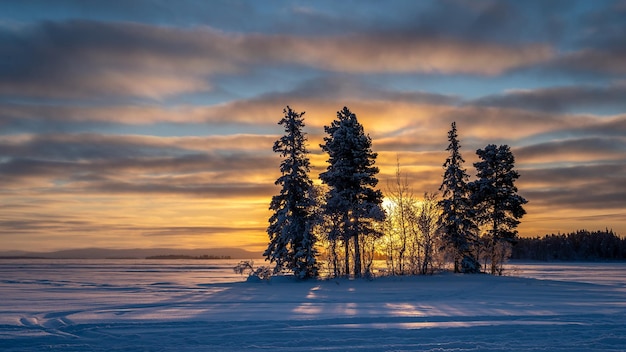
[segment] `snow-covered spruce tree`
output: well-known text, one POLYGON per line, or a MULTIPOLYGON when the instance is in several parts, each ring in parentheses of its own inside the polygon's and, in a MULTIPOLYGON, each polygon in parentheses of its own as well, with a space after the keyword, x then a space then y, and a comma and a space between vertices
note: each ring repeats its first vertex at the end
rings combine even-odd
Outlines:
POLYGON ((480 271, 480 264, 475 256, 474 249, 477 239, 478 227, 474 219, 474 215, 467 181, 470 178, 463 167, 464 160, 461 155, 460 150, 461 146, 458 139, 456 124, 454 121, 448 134, 449 145, 446 150, 451 153, 443 165, 445 170, 442 183, 439 189, 442 193, 442 198, 439 203, 442 211, 438 220, 438 224, 443 236, 444 243, 448 245, 452 253, 454 262, 454 272, 475 273, 480 271))
POLYGON ((313 200, 311 193, 313 184, 308 175, 310 168, 310 163, 306 146, 306 134, 301 130, 305 126, 303 116, 305 112, 297 113, 288 106, 283 110, 284 116, 278 124, 284 126, 285 134, 274 143, 273 151, 280 154, 283 159, 280 165, 281 175, 274 184, 282 186, 280 193, 272 198, 269 209, 275 212, 270 218, 268 227, 269 243, 264 255, 266 259, 276 264, 275 273, 285 269, 292 271, 296 277, 304 279, 318 276, 317 252, 315 248, 316 238, 313 232, 314 219, 313 200))
POLYGON ((505 258, 506 249, 515 242, 517 233, 516 227, 520 224, 519 219, 526 213, 523 206, 528 201, 517 194, 515 182, 519 177, 519 173, 514 170, 514 157, 508 145, 498 146, 491 144, 482 149, 476 151, 481 161, 474 163, 478 179, 469 185, 472 191, 472 200, 477 212, 477 218, 480 224, 488 229, 485 236, 488 240, 488 249, 490 257, 492 274, 502 274, 503 263, 505 258))
POLYGON ((363 127, 358 121, 356 116, 345 106, 337 115, 337 119, 323 129, 328 135, 320 146, 329 155, 327 171, 320 174, 321 181, 328 186, 325 209, 325 213, 337 215, 339 220, 338 232, 340 232, 340 238, 344 241, 346 273, 349 273, 349 250, 348 241, 352 240, 354 245, 354 276, 359 277, 363 274, 360 241, 360 236, 374 236, 378 237, 382 234, 375 224, 383 220, 385 216, 381 207, 383 196, 381 191, 373 188, 379 183, 375 175, 380 171, 374 165, 377 154, 371 150, 371 138, 364 133, 363 127))

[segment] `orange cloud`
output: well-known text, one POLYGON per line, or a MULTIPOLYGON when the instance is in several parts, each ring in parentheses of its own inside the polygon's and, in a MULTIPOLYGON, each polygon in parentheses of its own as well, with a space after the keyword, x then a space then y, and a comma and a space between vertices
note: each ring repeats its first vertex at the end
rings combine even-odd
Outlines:
MULTIPOLYGON (((547 61, 556 55, 549 45, 538 44, 511 46, 489 43, 474 42, 428 37, 394 36, 371 36, 360 35, 331 38, 301 38, 285 37, 255 38, 267 43, 274 48, 273 41, 286 44, 283 50, 300 53, 297 57, 283 56, 283 61, 300 63, 309 66, 327 70, 342 72, 365 73, 390 72, 397 73, 423 72, 430 73, 464 73, 494 76, 515 68, 527 66, 547 61)), ((278 50, 277 54, 287 54, 278 50)), ((273 59, 281 60, 278 55, 273 59)))

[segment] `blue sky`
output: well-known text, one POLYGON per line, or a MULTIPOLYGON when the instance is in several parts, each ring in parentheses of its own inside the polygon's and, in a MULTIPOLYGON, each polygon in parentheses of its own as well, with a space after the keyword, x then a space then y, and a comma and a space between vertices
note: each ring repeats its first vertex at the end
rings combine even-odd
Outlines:
POLYGON ((278 123, 286 105, 305 113, 315 180, 327 165, 319 147, 324 129, 344 105, 354 111, 373 140, 373 149, 379 153, 380 187, 384 191, 398 158, 416 194, 436 191, 440 184, 450 122, 456 121, 468 172, 474 176, 475 150, 489 144, 509 144, 516 156, 520 193, 530 201, 519 232, 525 236, 609 227, 626 234, 626 144, 626 1, 305 1, 105 1, 3 1, 0 5, 0 172, 4 182, 0 192, 0 249, 44 250, 92 246, 111 247, 195 247, 236 246, 258 251, 265 247, 269 200, 276 191, 279 158, 270 149, 282 131, 278 123))

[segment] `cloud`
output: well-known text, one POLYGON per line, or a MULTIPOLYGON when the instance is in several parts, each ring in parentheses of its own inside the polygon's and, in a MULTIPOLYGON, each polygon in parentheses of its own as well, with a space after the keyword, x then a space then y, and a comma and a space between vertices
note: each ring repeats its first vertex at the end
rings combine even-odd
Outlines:
POLYGON ((192 92, 207 91, 212 88, 211 78, 216 75, 233 74, 261 66, 296 65, 322 70, 353 73, 407 73, 411 72, 460 73, 483 75, 496 75, 509 70, 546 61, 554 55, 552 48, 544 44, 507 45, 401 34, 357 34, 338 36, 309 36, 254 34, 229 34, 207 27, 184 29, 133 23, 110 23, 80 20, 61 22, 45 22, 33 25, 0 28, 0 37, 3 43, 0 55, 5 58, 0 70, 0 93, 9 96, 97 99, 120 96, 131 96, 155 99, 192 92))
POLYGON ((562 115, 517 109, 465 106, 447 111, 443 116, 448 125, 452 121, 456 121, 461 135, 465 136, 466 140, 475 140, 481 143, 489 140, 493 143, 500 143, 504 141, 520 140, 544 133, 548 134, 569 127, 584 125, 595 119, 589 116, 575 115, 562 115))
POLYGON ((586 187, 563 189, 535 190, 526 190, 521 194, 528 199, 535 202, 534 206, 539 206, 543 209, 554 207, 562 209, 566 208, 571 210, 582 211, 591 209, 594 210, 614 210, 623 209, 626 192, 617 190, 609 185, 601 184, 590 184, 589 187, 601 187, 601 189, 593 191, 586 187))
POLYGON ((554 141, 530 145, 515 149, 516 158, 526 164, 539 162, 546 163, 555 163, 556 159, 560 163, 566 163, 605 162, 609 160, 622 160, 626 162, 626 138, 622 137, 590 137, 582 138, 554 141))
POLYGON ((164 137, 140 135, 103 134, 89 133, 79 133, 77 134, 31 134, 0 136, 0 156, 29 158, 73 160, 89 159, 93 160, 119 158, 164 157, 197 155, 211 152, 228 151, 232 153, 251 151, 258 152, 260 147, 267 150, 269 155, 276 136, 238 134, 231 135, 176 137, 164 137))
POLYGON ((415 30, 432 35, 442 35, 460 38, 511 43, 536 42, 538 37, 543 41, 555 41, 560 38, 567 27, 563 21, 571 17, 571 2, 556 1, 542 2, 528 1, 524 2, 514 1, 494 1, 490 0, 477 2, 460 0, 447 0, 443 1, 436 1, 423 11, 413 14, 412 25, 415 30), (562 16, 565 12, 569 16, 562 16), (523 32, 520 28, 524 28, 523 32))
MULTIPOLYGON (((300 54, 298 56, 285 58, 275 55, 274 60, 284 60, 285 64, 291 62, 326 70, 357 73, 375 73, 379 72, 402 73, 418 72, 451 74, 452 73, 462 73, 484 75, 497 75, 512 69, 526 66, 546 61, 553 56, 552 49, 548 45, 538 44, 507 46, 495 44, 403 35, 382 35, 378 36, 364 35, 351 35, 333 38, 309 38, 305 39, 289 37, 258 38, 268 44, 283 45, 300 54)), ((277 48, 272 54, 289 54, 277 48)))
POLYGON ((620 111, 626 110, 626 102, 623 98, 626 94, 626 84, 619 82, 612 85, 594 86, 571 86, 526 90, 511 90, 502 94, 488 96, 469 102, 471 105, 514 108, 529 110, 535 110, 549 112, 593 111, 609 109, 620 111))
POLYGON ((0 144, 3 148, 2 155, 17 158, 30 158, 73 161, 71 160, 96 160, 116 158, 124 158, 158 156, 169 156, 185 154, 184 149, 165 143, 163 139, 157 137, 139 136, 108 135, 86 133, 82 134, 44 134, 8 136, 0 138, 0 144))
POLYGON ((263 233, 267 229, 264 227, 242 227, 238 226, 236 227, 214 226, 196 226, 192 227, 186 226, 181 226, 179 227, 166 227, 144 228, 137 228, 136 231, 143 231, 142 235, 147 237, 160 236, 165 236, 169 237, 178 236, 205 236, 213 234, 238 234, 244 232, 254 232, 263 233))
POLYGON ((589 75, 594 74, 598 75, 611 76, 617 75, 621 77, 626 73, 626 48, 610 48, 604 49, 585 48, 560 55, 547 65, 548 69, 558 72, 570 72, 589 75))
POLYGON ((445 105, 455 105, 461 102, 460 97, 423 91, 407 90, 393 90, 369 81, 363 77, 344 74, 331 73, 333 74, 321 75, 312 79, 304 80, 292 89, 285 92, 266 94, 259 98, 265 99, 269 98, 288 101, 295 99, 301 100, 308 99, 314 99, 330 101, 336 101, 347 100, 351 101, 358 100, 372 100, 392 102, 410 102, 414 104, 445 105))
POLYGON ((260 136, 178 137, 167 138, 136 136, 114 136, 87 134, 72 135, 54 135, 10 136, 1 138, 0 172, 7 186, 16 189, 22 187, 39 187, 43 193, 72 193, 167 194, 191 196, 242 197, 246 195, 254 196, 271 194, 274 188, 273 183, 277 171, 279 160, 271 151, 270 139, 260 136), (258 141, 262 141, 268 145, 260 150, 258 141))
POLYGON ((270 183, 261 184, 239 183, 232 182, 217 184, 208 183, 202 184, 197 183, 193 184, 183 183, 173 184, 167 180, 162 180, 161 182, 145 180, 140 180, 140 182, 134 182, 108 181, 91 183, 82 188, 83 191, 87 191, 94 192, 137 195, 141 194, 187 196, 208 198, 229 199, 263 197, 269 197, 276 191, 275 187, 270 183))
POLYGON ((594 7, 585 12, 580 18, 579 25, 579 35, 576 39, 576 42, 579 46, 600 49, 615 49, 619 48, 624 49, 625 45, 623 39, 623 34, 626 29, 626 24, 623 19, 626 15, 626 8, 623 1, 615 1, 604 4, 607 6, 602 6, 594 7))
POLYGON ((318 2, 309 4, 248 2, 200 5, 190 2, 162 5, 172 11, 142 10, 146 3, 100 5, 75 3, 14 5, 20 14, 0 22, 0 175, 4 181, 1 223, 10 229, 3 233, 3 243, 44 242, 57 236, 73 243, 83 236, 95 242, 121 246, 125 243, 199 245, 221 241, 253 241, 258 248, 264 241, 269 199, 276 193, 280 159, 270 148, 283 130, 278 124, 285 104, 304 112, 314 179, 328 165, 318 145, 324 136, 323 129, 343 106, 351 108, 374 141, 381 190, 393 176, 398 158, 417 196, 440 187, 450 123, 456 120, 467 172, 473 177, 474 150, 490 143, 511 145, 520 171, 519 192, 530 200, 524 231, 564 219, 623 213, 626 118, 624 72, 623 10, 610 3, 600 6, 566 2, 468 1, 447 0, 421 3, 408 1, 382 6, 377 2, 350 3, 318 2), (11 228, 22 238, 8 236, 11 228))
MULTIPOLYGON (((235 102, 203 106, 186 105, 168 106, 158 104, 144 105, 110 105, 98 106, 27 104, 0 103, 0 123, 6 128, 13 128, 17 130, 59 131, 76 129, 80 130, 80 124, 98 124, 102 126, 115 124, 131 126, 144 126, 159 123, 184 124, 202 124, 225 125, 234 124, 245 125, 258 124, 275 125, 276 111, 258 111, 258 115, 249 115, 249 109, 244 109, 251 104, 236 100, 235 102)), ((261 106, 264 102, 261 101, 255 104, 254 108, 278 110, 280 114, 279 104, 275 102, 267 102, 265 108, 261 106)))
POLYGON ((16 220, 0 220, 0 234, 6 235, 25 234, 30 234, 45 231, 55 232, 60 231, 76 233, 83 233, 91 231, 97 228, 100 224, 93 222, 82 220, 73 219, 68 216, 63 220, 43 218, 16 220))
MULTIPOLYGON (((282 116, 281 110, 287 104, 299 111, 306 111, 307 130, 313 135, 322 133, 322 128, 336 117, 336 112, 344 106, 351 108, 374 137, 386 138, 425 134, 427 139, 446 131, 453 120, 462 125, 463 132, 475 137, 506 136, 510 138, 521 138, 538 133, 577 127, 588 129, 598 122, 598 116, 575 114, 563 114, 550 111, 534 111, 521 108, 472 105, 457 105, 460 99, 449 96, 416 92, 399 92, 366 88, 343 94, 343 86, 335 89, 329 87, 330 96, 324 98, 324 84, 318 87, 300 87, 290 92, 269 94, 253 98, 206 106, 107 106, 90 108, 69 106, 29 106, 10 104, 0 104, 0 118, 6 129, 30 131, 33 125, 39 126, 39 132, 59 132, 59 126, 74 126, 91 123, 145 126, 161 123, 170 123, 182 125, 233 126, 233 130, 241 130, 246 126, 254 126, 256 130, 278 134, 283 132, 276 124, 282 116), (315 96, 318 88, 322 97, 315 96), (46 123, 51 126, 43 128, 46 123)), ((623 116, 602 117, 611 126, 603 129, 608 133, 623 130, 623 116)), ((520 105, 507 103, 498 105, 520 105)))
POLYGON ((5 27, 0 34, 3 44, 0 50, 5 63, 0 70, 0 93, 11 96, 49 97, 55 98, 76 97, 87 99, 98 99, 122 95, 145 97, 156 99, 171 95, 211 89, 205 78, 210 75, 235 70, 226 53, 221 53, 219 48, 224 45, 226 38, 214 31, 179 30, 133 23, 106 23, 74 20, 63 22, 45 22, 34 25, 28 25, 14 29, 5 27))
POLYGON ((194 124, 216 126, 233 126, 234 130, 241 129, 245 126, 254 126, 257 130, 262 129, 282 132, 276 124, 282 116, 281 109, 288 104, 294 108, 307 111, 306 119, 311 127, 320 128, 331 121, 342 106, 355 106, 361 110, 361 115, 390 115, 391 110, 399 110, 396 118, 400 119, 400 113, 412 115, 424 114, 418 111, 441 109, 461 102, 458 97, 421 91, 402 91, 386 89, 351 76, 341 75, 332 75, 309 80, 300 83, 291 90, 284 92, 270 92, 254 97, 209 105, 171 104, 112 104, 89 106, 78 104, 34 104, 0 103, 0 123, 5 130, 28 131, 37 130, 41 133, 80 130, 92 125, 111 128, 115 125, 138 126, 148 126, 160 123, 176 124, 181 126, 194 124))
POLYGON ((540 169, 526 169, 520 170, 521 176, 519 186, 524 196, 536 206, 544 208, 588 210, 599 209, 624 209, 626 201, 626 191, 621 187, 626 181, 626 163, 622 160, 617 163, 611 163, 544 168, 540 169))
POLYGON ((208 158, 204 164, 195 160, 190 162, 183 157, 172 160, 119 160, 104 163, 79 163, 30 160, 15 160, 0 164, 0 172, 5 180, 5 186, 13 191, 37 189, 41 196, 48 194, 58 194, 91 195, 99 194, 138 195, 172 195, 188 197, 217 197, 222 198, 269 197, 276 191, 273 182, 278 175, 275 168, 268 167, 268 161, 274 164, 272 160, 253 158, 248 167, 243 167, 245 161, 240 158, 231 158, 227 161, 208 158), (225 163, 235 168, 226 169, 225 163), (219 163, 224 164, 224 168, 219 169, 219 163))
MULTIPOLYGON (((87 134, 48 134, 3 136, 0 141, 4 156, 0 171, 9 183, 45 186, 51 191, 127 194, 153 194, 212 197, 241 197, 248 192, 255 196, 271 196, 275 190, 273 183, 277 176, 278 158, 271 151, 271 146, 282 130, 276 123, 281 115, 279 101, 294 100, 293 108, 299 111, 305 110, 312 154, 314 177, 326 167, 325 156, 317 149, 323 135, 321 127, 334 119, 341 102, 307 97, 305 85, 292 92, 277 94, 228 103, 232 121, 257 116, 275 126, 276 135, 241 135, 194 137, 166 137, 87 134)), ((473 151, 489 143, 508 143, 515 149, 518 163, 524 167, 537 163, 549 163, 555 159, 572 163, 602 160, 619 160, 625 143, 620 134, 626 126, 626 119, 621 116, 611 118, 583 115, 569 115, 511 109, 468 106, 447 106, 447 102, 456 103, 455 99, 434 95, 424 95, 422 102, 411 104, 414 94, 403 92, 381 91, 390 100, 361 100, 356 98, 348 103, 374 139, 374 150, 380 153, 378 164, 384 177, 391 177, 398 152, 402 157, 402 165, 419 179, 415 183, 417 191, 432 190, 440 182, 441 166, 445 158, 446 136, 451 120, 457 122, 469 173, 474 157, 473 151), (554 140, 559 134, 570 139, 554 140)), ((307 91, 313 92, 336 83, 328 82, 314 82, 320 85, 307 91)), ((355 94, 364 98, 378 93, 366 90, 355 94)))
POLYGON ((605 3, 601 6, 595 6, 591 7, 581 14, 570 19, 570 28, 568 37, 564 41, 559 53, 546 67, 550 73, 558 73, 565 76, 577 76, 584 79, 591 77, 610 79, 622 78, 626 73, 626 44, 623 39, 623 35, 626 30, 626 24, 623 19, 626 15, 626 10, 618 1, 605 3))

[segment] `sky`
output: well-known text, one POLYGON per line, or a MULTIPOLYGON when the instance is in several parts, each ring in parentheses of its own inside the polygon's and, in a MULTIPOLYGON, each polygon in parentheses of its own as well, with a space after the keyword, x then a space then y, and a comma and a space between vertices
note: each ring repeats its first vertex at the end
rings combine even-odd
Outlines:
POLYGON ((277 193, 280 157, 271 151, 273 143, 285 131, 277 124, 286 105, 304 113, 314 180, 328 165, 320 147, 325 129, 345 105, 357 115, 378 154, 379 188, 385 192, 399 162, 416 195, 437 191, 441 184, 450 124, 456 120, 466 171, 475 178, 476 150, 490 144, 508 144, 516 157, 519 193, 529 201, 519 232, 521 236, 608 228, 626 236, 626 1, 211 1, 105 1, 0 1, 0 250, 52 250, 89 247, 126 248, 149 247, 199 248, 237 247, 260 252, 266 247, 270 197, 277 193))

